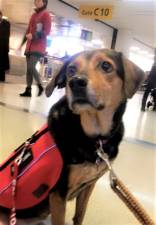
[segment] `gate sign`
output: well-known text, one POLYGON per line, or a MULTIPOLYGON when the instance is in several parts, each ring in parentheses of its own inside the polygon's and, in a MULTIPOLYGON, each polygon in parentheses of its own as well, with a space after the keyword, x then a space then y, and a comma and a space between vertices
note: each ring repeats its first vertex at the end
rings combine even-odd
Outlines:
POLYGON ((108 20, 112 19, 113 6, 107 5, 104 6, 100 5, 92 6, 94 5, 81 5, 79 9, 79 17, 84 18, 101 19, 110 19, 108 20))

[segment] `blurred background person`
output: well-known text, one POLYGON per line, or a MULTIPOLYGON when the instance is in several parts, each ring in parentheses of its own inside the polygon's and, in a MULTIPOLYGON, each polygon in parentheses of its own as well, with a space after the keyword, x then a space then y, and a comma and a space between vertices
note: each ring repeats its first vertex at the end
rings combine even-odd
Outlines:
POLYGON ((37 96, 41 95, 43 91, 42 83, 39 72, 37 71, 36 66, 39 61, 41 57, 44 57, 46 50, 47 43, 47 39, 46 39, 49 34, 51 30, 51 19, 50 15, 46 9, 47 8, 48 0, 34 0, 35 10, 34 14, 31 16, 26 34, 24 37, 20 47, 19 48, 20 51, 22 46, 26 41, 26 47, 25 51, 27 67, 26 78, 26 84, 27 84, 26 88, 24 92, 19 95, 22 97, 31 97, 31 87, 33 82, 33 78, 34 78, 37 84, 38 88, 38 92, 37 96))
POLYGON ((9 46, 10 30, 10 22, 3 18, 3 15, 1 10, 0 13, 0 80, 1 82, 5 82, 5 73, 7 69, 8 71, 10 67, 9 62, 9 46))
MULTIPOLYGON (((145 89, 142 100, 141 111, 145 111, 146 106, 146 102, 150 92, 151 92, 152 89, 156 88, 156 60, 155 58, 154 63, 148 76, 147 81, 146 89, 145 89)), ((156 110, 155 107, 154 110, 156 110)))

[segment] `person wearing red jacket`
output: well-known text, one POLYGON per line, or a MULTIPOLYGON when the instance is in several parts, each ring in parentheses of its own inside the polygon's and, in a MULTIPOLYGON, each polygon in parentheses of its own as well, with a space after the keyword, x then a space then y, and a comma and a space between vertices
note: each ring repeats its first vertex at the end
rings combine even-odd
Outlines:
POLYGON ((26 59, 27 66, 26 79, 27 86, 24 92, 19 94, 22 97, 31 97, 31 87, 33 82, 33 78, 35 79, 38 87, 38 94, 36 95, 40 96, 42 94, 43 90, 42 84, 41 80, 40 75, 37 70, 36 67, 37 62, 39 61, 41 57, 44 57, 46 50, 47 41, 46 39, 50 32, 51 28, 51 19, 50 15, 46 9, 48 2, 48 0, 34 0, 35 10, 34 14, 31 16, 27 30, 23 40, 19 49, 20 49, 25 42, 26 42, 26 47, 25 51, 26 59))

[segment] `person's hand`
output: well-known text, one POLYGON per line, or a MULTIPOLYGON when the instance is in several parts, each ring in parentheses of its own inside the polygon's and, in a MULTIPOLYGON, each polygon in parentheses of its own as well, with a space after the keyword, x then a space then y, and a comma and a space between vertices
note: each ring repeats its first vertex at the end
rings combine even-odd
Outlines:
POLYGON ((19 47, 15 50, 15 54, 18 56, 21 56, 22 54, 22 47, 21 46, 19 47))
POLYGON ((28 33, 26 36, 26 37, 28 40, 32 40, 32 36, 33 37, 31 33, 28 33))
POLYGON ((22 50, 22 46, 20 45, 17 49, 16 51, 21 51, 22 50))

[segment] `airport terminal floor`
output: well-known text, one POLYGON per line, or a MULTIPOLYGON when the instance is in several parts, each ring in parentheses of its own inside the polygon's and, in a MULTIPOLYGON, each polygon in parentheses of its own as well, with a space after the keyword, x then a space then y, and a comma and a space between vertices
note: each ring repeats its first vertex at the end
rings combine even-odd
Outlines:
MULTIPOLYGON (((156 112, 149 111, 141 112, 140 109, 142 94, 142 92, 138 92, 128 103, 124 117, 125 129, 125 135, 120 147, 119 155, 113 165, 115 171, 123 182, 139 201, 151 217, 156 221, 156 140, 156 112)), ((23 91, 25 87, 23 83, 19 81, 19 77, 13 78, 8 74, 6 83, 0 83, 0 162, 7 158, 8 154, 34 133, 39 128, 45 123, 48 112, 52 104, 63 94, 62 91, 55 91, 53 95, 49 98, 46 98, 44 94, 40 97, 36 97, 37 90, 35 84, 33 87, 33 93, 31 98, 23 98, 19 97, 19 93, 23 91)), ((90 199, 84 222, 84 225, 138 225, 140 224, 129 210, 119 198, 114 194, 109 185, 109 178, 108 173, 98 181, 90 199)), ((66 225, 71 225, 74 208, 74 201, 70 201, 67 206, 66 225)), ((36 225, 38 223, 27 221, 20 221, 20 225, 32 224, 36 225)), ((50 225, 50 217, 42 224, 50 225)))

